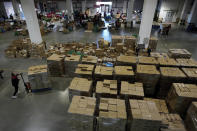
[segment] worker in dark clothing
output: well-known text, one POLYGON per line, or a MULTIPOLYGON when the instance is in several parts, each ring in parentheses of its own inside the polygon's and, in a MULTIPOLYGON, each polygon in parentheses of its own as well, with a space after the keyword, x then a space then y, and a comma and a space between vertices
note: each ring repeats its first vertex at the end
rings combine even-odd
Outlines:
POLYGON ((14 19, 11 13, 10 15, 10 19, 13 20, 14 19))
POLYGON ((14 99, 15 99, 17 98, 16 93, 17 95, 18 91, 19 86, 18 88, 19 81, 19 77, 18 79, 19 74, 11 73, 11 77, 12 85, 15 89, 14 93, 12 97, 14 99))
POLYGON ((136 47, 135 51, 136 49, 136 56, 140 55, 139 54, 140 49, 137 47, 136 47))
POLYGON ((151 48, 149 48, 147 49, 148 57, 150 57, 152 49, 151 51, 151 48))
POLYGON ((3 79, 3 75, 1 74, 5 71, 1 70, 0 71, 0 78, 3 79))

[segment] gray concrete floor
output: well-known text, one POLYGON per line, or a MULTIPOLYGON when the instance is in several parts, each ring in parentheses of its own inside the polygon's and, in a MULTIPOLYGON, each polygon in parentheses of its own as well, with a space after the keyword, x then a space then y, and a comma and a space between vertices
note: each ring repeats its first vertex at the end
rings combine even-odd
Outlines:
MULTIPOLYGON (((54 90, 42 93, 30 94, 26 95, 24 91, 24 87, 21 80, 20 85, 20 92, 17 99, 13 100, 11 96, 14 90, 11 85, 10 78, 10 71, 13 70, 27 70, 29 66, 40 64, 45 64, 47 60, 35 59, 16 59, 6 58, 4 55, 4 51, 9 44, 18 37, 15 37, 13 32, 7 32, 0 35, 0 69, 9 69, 9 71, 5 71, 4 76, 5 76, 4 80, 0 80, 0 130, 3 131, 67 131, 79 131, 79 129, 71 129, 70 123, 78 124, 68 118, 67 109, 69 105, 68 95, 67 88, 71 79, 69 78, 63 78, 65 79, 60 81, 59 86, 54 86, 54 90)), ((140 28, 136 27, 132 30, 123 30, 117 31, 110 33, 107 29, 97 33, 84 33, 84 30, 81 29, 67 34, 63 34, 59 32, 53 32, 43 37, 47 44, 49 45, 55 42, 82 41, 80 42, 92 42, 97 41, 100 37, 104 37, 107 40, 111 41, 111 34, 125 35, 136 34, 140 28)), ((158 52, 166 52, 170 48, 184 48, 189 50, 193 54, 193 58, 197 59, 197 34, 192 33, 188 33, 181 29, 175 26, 170 32, 168 37, 159 37, 158 52)), ((24 72, 25 80, 27 80, 27 74, 24 72)), ((152 34, 157 36, 157 33, 153 31, 152 34)))

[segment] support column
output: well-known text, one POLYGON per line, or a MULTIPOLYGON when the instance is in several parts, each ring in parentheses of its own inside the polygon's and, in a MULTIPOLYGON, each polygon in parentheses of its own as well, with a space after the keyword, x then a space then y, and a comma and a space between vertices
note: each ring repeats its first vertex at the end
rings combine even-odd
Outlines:
POLYGON ((197 10, 197 0, 194 0, 194 2, 189 16, 187 22, 189 23, 193 23, 197 25, 197 12, 196 14, 197 10))
POLYGON ((66 0, 66 6, 67 12, 69 19, 74 20, 73 13, 73 9, 72 0, 66 0))
POLYGON ((187 14, 191 9, 190 7, 191 1, 192 0, 185 0, 183 8, 181 13, 180 20, 186 20, 187 14))
POLYGON ((127 13, 127 21, 130 22, 132 21, 132 17, 134 4, 134 0, 129 0, 128 4, 127 13))
POLYGON ((155 12, 156 7, 157 5, 157 1, 159 0, 144 0, 143 10, 142 15, 142 19, 140 27, 138 42, 138 44, 145 44, 146 49, 148 46, 149 41, 151 33, 153 20, 155 12))
POLYGON ((30 38, 32 43, 40 44, 42 41, 42 39, 39 26, 37 17, 35 9, 34 0, 21 0, 21 3, 25 18, 29 34, 30 38))
POLYGON ((127 13, 127 3, 129 2, 125 1, 124 0, 123 7, 123 13, 127 13))
POLYGON ((5 7, 3 2, 0 2, 0 13, 1 17, 2 15, 6 17, 8 17, 6 11, 5 7))
POLYGON ((16 19, 19 20, 20 20, 20 13, 19 4, 16 0, 12 0, 12 3, 15 14, 16 19))
POLYGON ((85 13, 86 9, 86 0, 82 1, 82 13, 85 13))

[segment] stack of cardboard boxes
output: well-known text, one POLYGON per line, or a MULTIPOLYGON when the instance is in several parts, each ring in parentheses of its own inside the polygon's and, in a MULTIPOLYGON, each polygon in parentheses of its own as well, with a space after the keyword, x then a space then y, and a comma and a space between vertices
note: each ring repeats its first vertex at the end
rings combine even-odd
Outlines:
POLYGON ((132 82, 134 81, 134 72, 132 67, 130 66, 115 66, 114 69, 114 77, 117 81, 118 79, 118 83, 119 82, 124 80, 125 82, 126 80, 132 82))
POLYGON ((185 74, 178 68, 172 67, 160 67, 161 76, 159 84, 160 88, 158 93, 158 97, 162 97, 161 98, 166 96, 172 84, 172 83, 185 82, 187 78, 185 74))
POLYGON ((139 57, 139 64, 148 65, 154 65, 158 66, 159 64, 157 60, 153 57, 149 57, 141 56, 143 57, 139 57))
POLYGON ((84 56, 82 59, 82 64, 91 64, 96 65, 98 60, 99 59, 95 56, 84 56))
POLYGON ((80 63, 81 57, 80 55, 66 55, 66 56, 64 60, 65 72, 65 74, 71 77, 75 76, 75 72, 74 74, 76 67, 77 69, 77 65, 80 63))
POLYGON ((136 37, 132 36, 125 36, 124 41, 125 46, 130 49, 135 50, 136 41, 136 37))
POLYGON ((190 59, 192 54, 188 51, 185 49, 169 49, 168 52, 169 57, 177 59, 179 58, 190 59))
POLYGON ((197 102, 192 102, 192 103, 187 111, 186 119, 185 122, 187 126, 188 131, 196 131, 197 129, 196 123, 197 117, 197 102))
POLYGON ((182 68, 183 72, 186 74, 187 78, 186 84, 187 83, 191 83, 195 84, 196 83, 197 85, 197 68, 182 68))
POLYGON ((158 58, 159 66, 162 67, 178 67, 181 65, 178 63, 177 62, 175 59, 171 58, 166 58, 162 57, 164 58, 158 58))
POLYGON ((152 49, 154 52, 156 50, 158 42, 158 39, 155 37, 151 37, 149 41, 149 45, 148 48, 152 49))
POLYGON ((117 59, 117 65, 122 66, 132 66, 134 70, 136 69, 137 59, 135 56, 130 56, 120 55, 122 56, 118 56, 117 59))
POLYGON ((153 57, 157 59, 160 58, 169 58, 167 54, 168 53, 161 53, 155 52, 151 52, 151 57, 153 57))
POLYGON ((179 113, 180 115, 184 116, 188 108, 192 101, 197 101, 197 85, 189 84, 177 83, 173 83, 172 87, 168 94, 166 98, 166 101, 168 105, 170 111, 173 112, 179 113))
POLYGON ((79 78, 75 77, 71 82, 69 88, 69 95, 70 101, 74 95, 83 96, 90 96, 91 98, 92 94, 92 81, 84 78, 79 78))
POLYGON ((144 89, 145 95, 154 95, 156 88, 156 86, 158 82, 160 77, 160 73, 156 68, 156 66, 152 65, 137 65, 136 76, 137 81, 142 82, 144 85, 144 89))
POLYGON ((33 66, 28 68, 28 79, 30 83, 31 89, 38 89, 47 88, 49 87, 49 83, 47 73, 47 65, 40 65, 36 66, 33 66))
POLYGON ((102 98, 100 99, 99 110, 98 127, 99 131, 107 131, 111 130, 116 131, 125 131, 126 122, 127 120, 127 116, 125 102, 124 100, 108 98, 102 98))
POLYGON ((96 107, 96 98, 87 97, 81 96, 74 96, 71 103, 69 108, 68 110, 69 116, 68 116, 70 120, 69 121, 69 126, 66 128, 69 130, 77 130, 79 129, 88 131, 92 131, 94 127, 93 128, 94 122, 94 115, 96 107))
POLYGON ((119 43, 122 43, 124 38, 123 36, 113 35, 112 36, 112 46, 116 46, 118 42, 119 43))
POLYGON ((177 59, 175 60, 179 63, 177 64, 180 64, 180 67, 188 67, 186 68, 190 67, 189 68, 197 67, 197 61, 196 61, 192 59, 177 59))
POLYGON ((118 94, 117 85, 117 81, 115 80, 105 80, 103 81, 97 81, 96 88, 96 96, 99 97, 106 97, 110 98, 109 97, 113 98, 117 98, 117 92, 118 94))
POLYGON ((162 121, 158 110, 154 102, 141 100, 130 100, 130 108, 129 112, 131 113, 131 125, 130 131, 159 131, 160 127, 162 121))
POLYGON ((93 76, 94 69, 94 65, 86 64, 78 64, 78 65, 75 71, 75 74, 86 78, 92 78, 93 76))
POLYGON ((143 85, 142 83, 136 83, 132 84, 125 81, 123 81, 121 82, 120 97, 126 99, 127 101, 128 97, 130 99, 142 99, 144 98, 144 94, 143 85))
POLYGON ((65 72, 64 61, 65 56, 64 55, 60 55, 54 54, 53 55, 47 58, 48 75, 51 76, 58 77, 64 75, 65 72))
POLYGON ((113 67, 100 66, 96 66, 95 73, 94 72, 95 78, 96 80, 111 79, 113 79, 113 69, 114 71, 113 67))

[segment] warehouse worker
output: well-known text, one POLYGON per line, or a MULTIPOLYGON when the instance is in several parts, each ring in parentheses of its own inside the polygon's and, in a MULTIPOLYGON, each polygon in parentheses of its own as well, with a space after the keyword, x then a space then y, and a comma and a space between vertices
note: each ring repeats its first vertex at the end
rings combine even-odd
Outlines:
POLYGON ((136 47, 135 52, 136 50, 136 56, 140 55, 139 54, 139 50, 140 51, 139 47, 136 47))
POLYGON ((12 97, 14 99, 15 99, 17 98, 16 93, 17 95, 18 91, 19 86, 18 88, 19 81, 19 77, 18 79, 19 74, 13 73, 11 73, 11 79, 12 85, 15 89, 14 93, 12 97))
POLYGON ((149 48, 147 49, 148 57, 150 57, 152 49, 151 51, 151 48, 149 48))
POLYGON ((2 70, 0 70, 0 78, 3 79, 3 75, 2 75, 4 71, 2 70))

